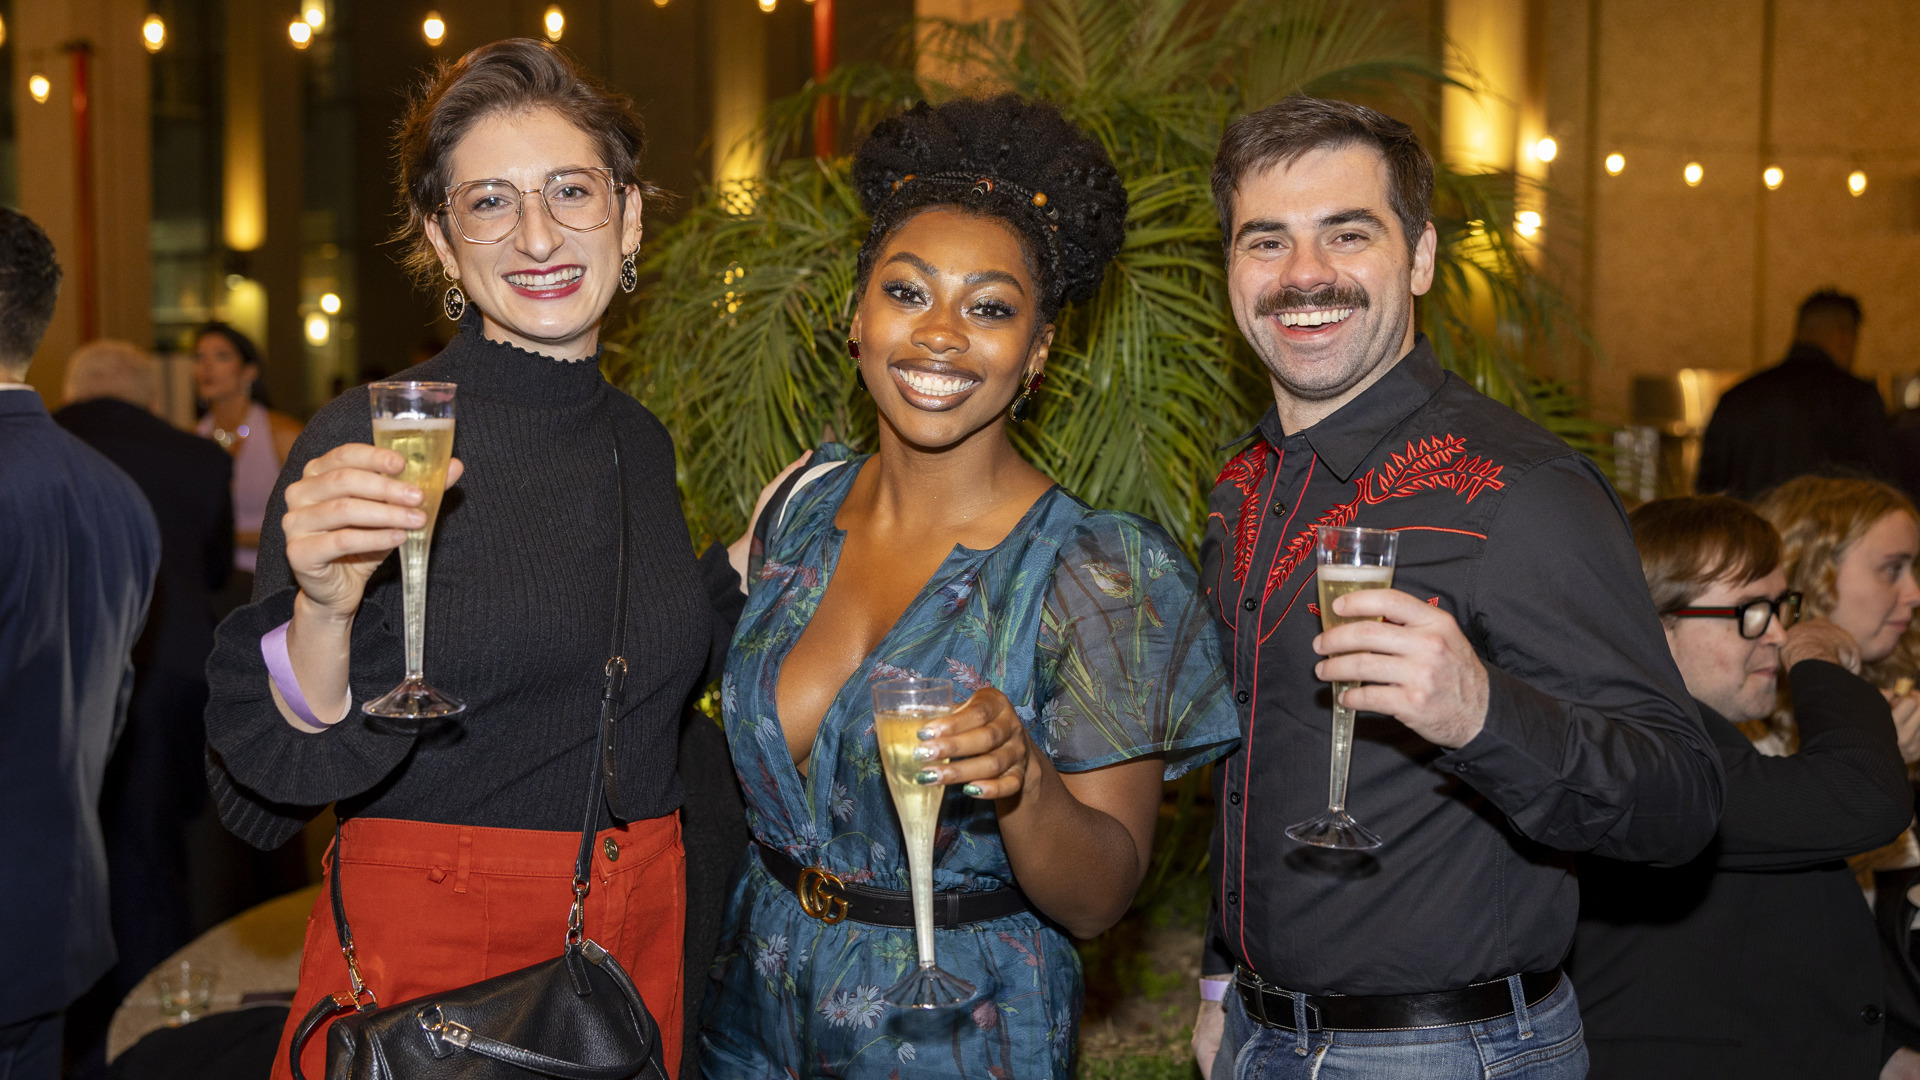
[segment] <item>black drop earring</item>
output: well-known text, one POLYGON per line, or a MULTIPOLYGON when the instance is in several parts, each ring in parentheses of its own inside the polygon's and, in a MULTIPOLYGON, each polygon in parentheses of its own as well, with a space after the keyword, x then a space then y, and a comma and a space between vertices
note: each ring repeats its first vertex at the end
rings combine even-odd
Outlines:
POLYGON ((1025 422, 1031 417, 1033 410, 1033 401, 1044 380, 1044 372, 1035 372, 1028 378, 1022 391, 1013 402, 1009 410, 1009 418, 1015 422, 1025 422))
POLYGON ((858 388, 864 392, 867 388, 864 373, 858 364, 861 354, 858 339, 848 338, 845 343, 849 357, 856 362, 856 383, 858 388))

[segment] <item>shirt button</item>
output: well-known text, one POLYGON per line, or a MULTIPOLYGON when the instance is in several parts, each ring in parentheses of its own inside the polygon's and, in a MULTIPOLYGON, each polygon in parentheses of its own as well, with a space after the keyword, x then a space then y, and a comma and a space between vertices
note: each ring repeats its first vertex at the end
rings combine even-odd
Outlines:
POLYGON ((1276 516, 1280 516, 1284 514, 1287 508, 1285 503, 1276 500, 1271 506, 1271 513, 1276 516))
POLYGON ((1258 606, 1258 599, 1250 597, 1243 600, 1242 606, 1244 610, 1251 612, 1255 610, 1258 606))
POLYGON ((1236 791, 1229 794, 1229 800, 1232 805, 1240 805, 1242 798, 1241 794, 1236 791))
POLYGON ((1250 702, 1250 693, 1245 690, 1240 690, 1235 694, 1237 702, 1244 704, 1250 702))
POLYGON ((1227 902, 1231 905, 1237 905, 1238 899, 1238 892, 1230 891, 1227 896, 1227 902))
POLYGON ((1460 762, 1455 767, 1457 771, 1462 773, 1470 771, 1471 767, 1471 762, 1460 762))
POLYGON ((620 850, 618 844, 612 837, 603 838, 603 853, 608 861, 618 861, 620 850))
POLYGON ((1882 1017, 1882 1009, 1876 1005, 1870 1004, 1862 1008, 1860 1015, 1863 1021, 1870 1025, 1877 1024, 1882 1017))

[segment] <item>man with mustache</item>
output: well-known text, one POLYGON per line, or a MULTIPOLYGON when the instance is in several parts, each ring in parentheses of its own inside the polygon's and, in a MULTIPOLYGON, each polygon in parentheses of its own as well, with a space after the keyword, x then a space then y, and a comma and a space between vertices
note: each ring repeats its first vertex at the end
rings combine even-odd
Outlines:
POLYGON ((1220 814, 1210 862, 1216 893, 1203 1005, 1193 1041, 1202 1069, 1219 1078, 1582 1077, 1588 1065, 1573 988, 1561 972, 1579 909, 1571 852, 1593 852, 1628 861, 1685 862, 1712 838, 1722 802, 1722 769, 1668 651, 1618 499, 1592 463, 1552 435, 1443 370, 1414 322, 1415 299, 1432 285, 1435 261, 1432 160, 1407 125, 1351 103, 1294 97, 1237 120, 1225 131, 1212 176, 1236 321, 1269 371, 1275 401, 1249 442, 1225 467, 1213 494, 1200 574, 1217 615, 1242 720, 1242 746, 1216 770, 1220 814), (1338 615, 1360 619, 1321 634, 1312 545, 1321 524, 1399 530, 1394 588, 1357 591, 1336 601, 1338 615), (1325 850, 1289 839, 1285 830, 1324 809, 1329 765, 1331 682, 1362 682, 1342 699, 1358 713, 1346 807, 1385 842, 1370 851, 1325 850))

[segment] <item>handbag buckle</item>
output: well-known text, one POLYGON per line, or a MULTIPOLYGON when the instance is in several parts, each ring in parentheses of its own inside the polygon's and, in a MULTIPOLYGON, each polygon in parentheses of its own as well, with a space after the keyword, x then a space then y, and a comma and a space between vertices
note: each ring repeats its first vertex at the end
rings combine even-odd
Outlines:
POLYGON ((436 1004, 416 1010, 416 1019, 427 1036, 430 1047, 435 1057, 440 1058, 451 1056, 454 1051, 468 1049, 473 1036, 471 1029, 445 1018, 440 1006, 436 1004))
POLYGON ((576 881, 573 886, 574 899, 568 917, 568 926, 565 941, 568 947, 580 945, 583 939, 584 909, 584 902, 589 890, 588 882, 576 881))
POLYGON ((838 876, 822 868, 809 866, 801 871, 797 893, 804 913, 826 924, 836 924, 847 918, 848 904, 844 896, 844 882, 838 876))

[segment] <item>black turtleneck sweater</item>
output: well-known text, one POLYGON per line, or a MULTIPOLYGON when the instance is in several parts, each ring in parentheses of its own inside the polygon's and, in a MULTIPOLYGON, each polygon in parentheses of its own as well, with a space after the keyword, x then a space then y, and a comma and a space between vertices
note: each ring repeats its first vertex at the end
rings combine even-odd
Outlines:
POLYGON ((290 618, 296 587, 287 565, 281 528, 285 488, 310 460, 343 443, 372 441, 368 395, 351 390, 320 410, 298 441, 272 494, 261 539, 254 600, 222 623, 208 668, 210 773, 223 822, 257 847, 278 846, 324 805, 338 802, 340 813, 477 826, 551 830, 577 830, 596 745, 602 673, 610 645, 618 536, 618 494, 609 427, 617 424, 629 488, 629 597, 625 654, 631 665, 617 731, 617 791, 608 792, 613 816, 628 821, 671 814, 683 801, 675 766, 680 717, 719 630, 711 600, 738 583, 720 557, 695 561, 676 489, 673 447, 657 418, 603 380, 596 360, 566 362, 485 340, 472 315, 443 353, 397 377, 457 383, 455 452, 467 471, 442 504, 432 548, 427 593, 425 671, 428 681, 469 705, 449 738, 379 735, 368 728, 357 706, 391 689, 402 677, 401 582, 395 557, 373 575, 351 632, 352 709, 346 720, 320 734, 301 733, 285 722, 271 699, 259 638, 290 618), (723 581, 703 585, 702 565, 723 581))

